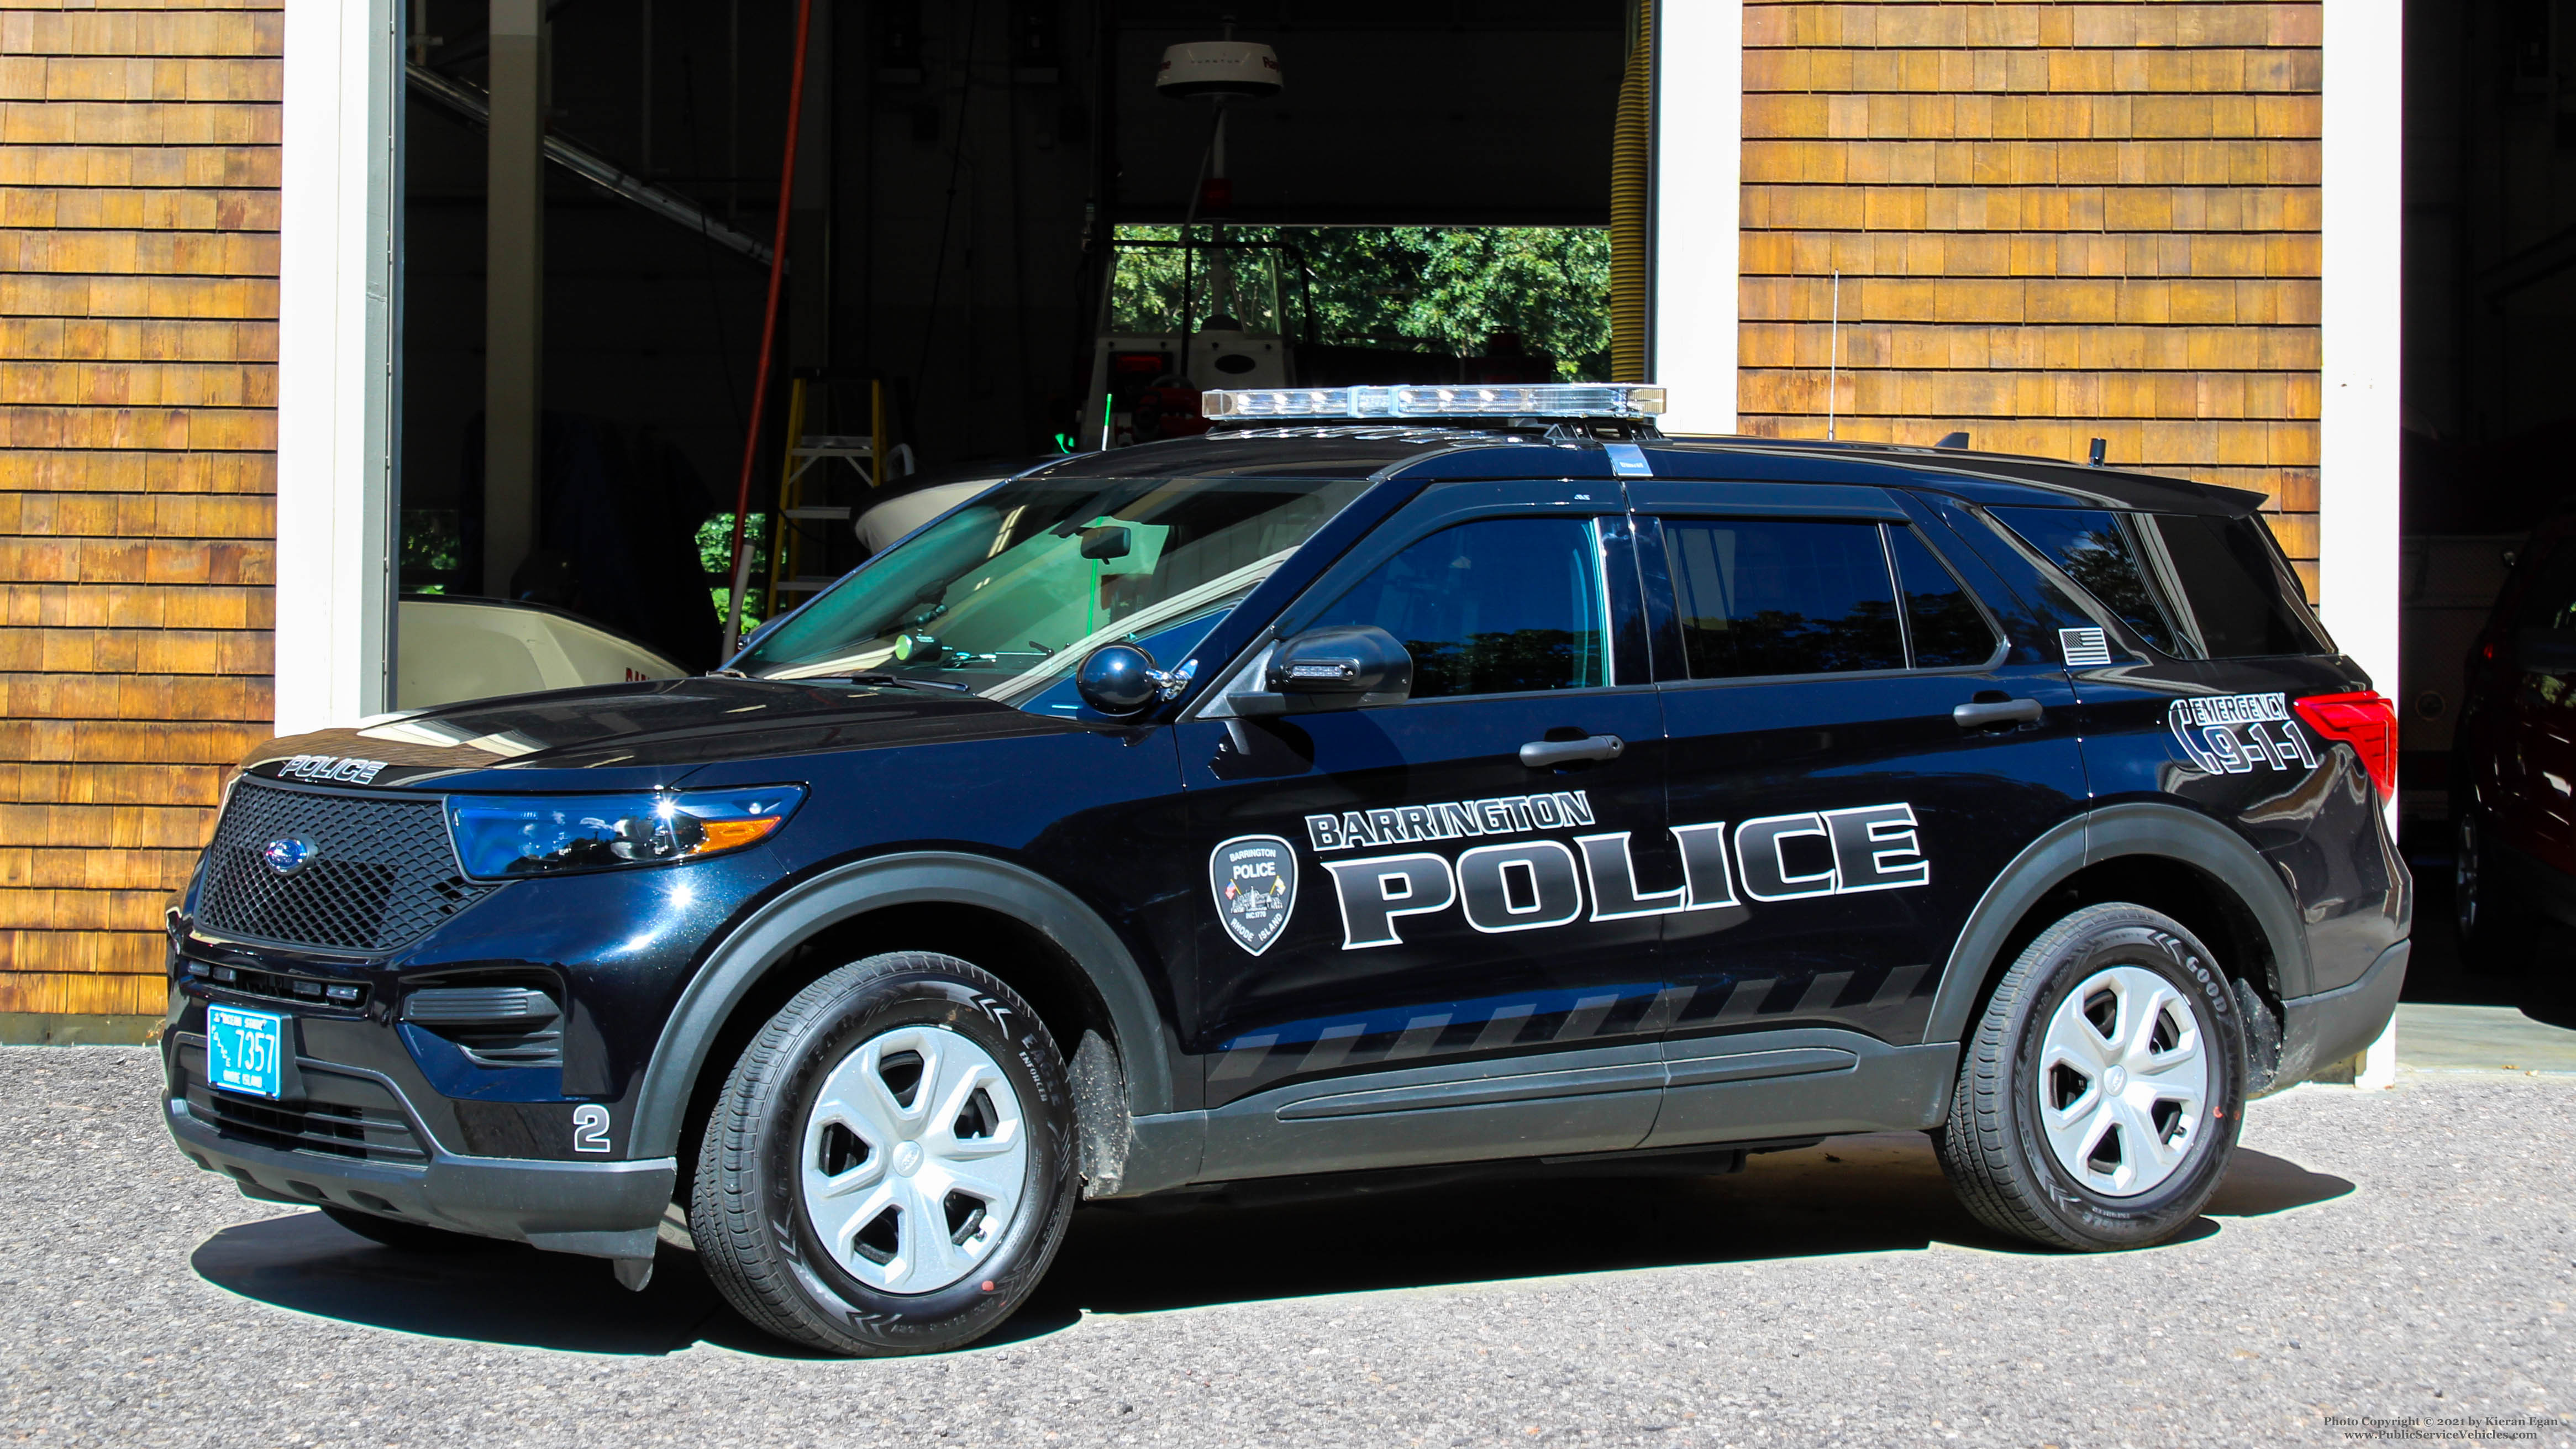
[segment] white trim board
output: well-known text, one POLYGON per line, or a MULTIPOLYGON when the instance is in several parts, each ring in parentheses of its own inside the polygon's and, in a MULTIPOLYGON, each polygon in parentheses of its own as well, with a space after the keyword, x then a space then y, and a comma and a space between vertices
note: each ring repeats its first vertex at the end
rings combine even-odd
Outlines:
POLYGON ((1669 411, 1660 422, 1666 432, 1731 433, 1737 429, 1739 345, 1743 41, 1742 0, 1666 0, 1657 7, 1650 347, 1651 379, 1669 388, 1669 411))
MULTIPOLYGON (((2339 646, 2368 672, 2379 692, 2400 701, 2400 425, 2403 13, 2401 0, 2336 0, 2323 8, 2321 378, 2319 543, 2321 611, 2339 646)), ((2368 1054, 2362 1085, 2391 1085, 2395 1060, 2394 1024, 2368 1054)))
POLYGON ((395 131, 402 80, 398 0, 290 0, 286 11, 280 262, 275 647, 275 728, 283 735, 349 723, 385 708, 394 557, 394 252, 398 163, 395 131))

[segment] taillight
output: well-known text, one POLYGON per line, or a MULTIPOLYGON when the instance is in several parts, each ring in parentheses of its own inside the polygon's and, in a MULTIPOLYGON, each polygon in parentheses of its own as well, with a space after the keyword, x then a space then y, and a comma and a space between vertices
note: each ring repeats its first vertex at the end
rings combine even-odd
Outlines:
POLYGON ((2349 743, 2384 797, 2393 796, 2397 759, 2397 723, 2394 702, 2375 692, 2367 691, 2301 698, 2294 703, 2299 716, 2326 739, 2349 743))

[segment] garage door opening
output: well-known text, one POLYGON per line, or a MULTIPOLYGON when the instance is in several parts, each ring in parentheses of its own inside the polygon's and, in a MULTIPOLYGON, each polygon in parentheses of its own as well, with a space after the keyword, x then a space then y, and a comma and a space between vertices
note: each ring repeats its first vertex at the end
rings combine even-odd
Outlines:
MULTIPOLYGON (((1636 96, 1643 11, 1631 0, 1490 4, 1430 18, 1284 0, 1215 11, 1178 0, 814 0, 788 239, 783 334, 755 460, 744 633, 782 614, 947 502, 1053 455, 1195 431, 1197 390, 1217 384, 1586 380, 1609 375, 1612 159, 1623 84, 1636 96), (1213 103, 1164 95, 1155 81, 1167 49, 1224 35, 1272 48, 1284 84, 1224 106, 1223 189, 1206 188, 1213 103)), ((393 705, 403 709, 554 683, 695 673, 721 662, 735 481, 748 420, 785 127, 797 0, 607 6, 580 0, 411 0, 401 140, 399 490, 401 582, 393 705)))

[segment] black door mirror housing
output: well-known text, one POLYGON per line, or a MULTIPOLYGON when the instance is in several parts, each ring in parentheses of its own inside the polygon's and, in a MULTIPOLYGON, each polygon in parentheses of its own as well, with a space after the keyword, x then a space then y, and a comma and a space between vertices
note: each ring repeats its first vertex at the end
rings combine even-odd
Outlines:
POLYGON ((1074 681, 1077 694, 1088 707, 1110 718, 1127 718, 1144 712, 1160 698, 1167 679, 1148 652, 1132 645, 1115 643, 1101 646, 1085 656, 1076 671, 1074 681))
POLYGON ((1273 648, 1264 674, 1265 690, 1238 692, 1227 696, 1229 705, 1239 715, 1269 715, 1402 704, 1410 698, 1414 663, 1408 650, 1386 630, 1375 626, 1343 626, 1311 630, 1283 641, 1273 648))

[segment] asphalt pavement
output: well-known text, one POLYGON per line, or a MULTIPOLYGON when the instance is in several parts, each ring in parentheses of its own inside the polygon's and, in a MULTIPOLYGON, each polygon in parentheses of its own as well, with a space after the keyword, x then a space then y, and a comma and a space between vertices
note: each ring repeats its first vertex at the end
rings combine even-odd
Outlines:
POLYGON ((1086 1210, 1039 1299, 994 1344, 937 1358, 857 1362, 817 1359, 758 1335, 719 1304, 685 1252, 667 1247, 652 1288, 630 1296, 599 1262, 514 1250, 426 1259, 371 1246, 312 1213, 253 1203, 180 1160, 156 1125, 153 1058, 143 1049, 13 1047, 0 1061, 0 1435, 31 1444, 341 1445, 638 1444, 1884 1445, 2326 1444, 2370 1436, 2576 1445, 2576 1078, 2516 1073, 2403 1073, 2395 1090, 2307 1087, 2252 1105, 2236 1169, 2192 1235, 2157 1250, 2083 1257, 2024 1250, 1980 1231, 1953 1203, 1920 1136, 1849 1138, 1764 1157, 1733 1177, 1492 1182, 1329 1202, 1160 1214, 1086 1210))

